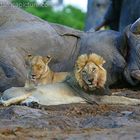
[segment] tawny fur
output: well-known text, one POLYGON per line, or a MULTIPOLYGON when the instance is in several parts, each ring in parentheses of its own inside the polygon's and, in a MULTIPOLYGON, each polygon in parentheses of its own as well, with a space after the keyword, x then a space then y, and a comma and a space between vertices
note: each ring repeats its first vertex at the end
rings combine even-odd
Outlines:
MULTIPOLYGON (((99 96, 94 95, 93 94, 91 98, 89 98, 88 92, 85 92, 81 89, 79 89, 79 86, 71 86, 71 84, 73 84, 76 82, 78 84, 80 84, 80 80, 82 81, 81 77, 82 79, 81 73, 75 74, 76 75, 75 79, 73 76, 75 75, 71 75, 74 80, 72 80, 70 85, 70 83, 65 81, 65 82, 51 84, 45 85, 40 85, 36 87, 37 88, 28 92, 24 87, 14 87, 9 89, 4 92, 0 101, 3 105, 8 106, 14 103, 18 103, 21 101, 25 100, 24 103, 29 103, 33 101, 38 101, 39 104, 46 105, 57 105, 61 104, 80 103, 85 103, 85 102, 84 98, 80 96, 80 94, 84 94, 84 95, 88 96, 89 99, 91 99, 99 104, 117 104, 132 105, 136 105, 140 104, 140 100, 138 99, 134 99, 120 96, 116 96, 98 95, 99 96), (29 96, 31 96, 27 99, 25 99, 29 96), (80 78, 78 77, 79 75, 80 77, 80 78)), ((87 64, 89 55, 83 55, 78 58, 75 68, 77 72, 87 64), (79 68, 77 67, 80 66, 79 68)), ((103 59, 97 59, 97 60, 94 64, 94 66, 96 62, 96 65, 100 65, 100 67, 103 71, 102 64, 104 63, 103 59)), ((104 71, 102 76, 102 72, 101 70, 100 76, 97 77, 102 77, 100 78, 104 77, 104 71)), ((93 66, 93 61, 92 61, 88 63, 90 65, 88 66, 93 66)), ((96 75, 92 75, 93 77, 90 78, 97 79, 94 77, 96 75)), ((92 55, 92 60, 96 55, 92 55)), ((98 79, 98 81, 103 81, 102 79, 98 79)), ((95 57, 98 58, 100 57, 95 57)))
POLYGON ((28 72, 27 75, 27 79, 25 85, 26 88, 30 88, 31 86, 35 85, 50 84, 58 82, 62 82, 69 74, 68 72, 55 72, 50 69, 49 65, 48 65, 51 60, 51 57, 49 56, 45 57, 41 56, 36 56, 28 55, 27 60, 26 58, 26 63, 28 72))
POLYGON ((84 54, 79 57, 76 62, 75 67, 75 76, 77 80, 78 81, 80 86, 86 89, 87 86, 86 86, 81 74, 83 70, 87 72, 89 74, 94 76, 93 81, 92 80, 94 86, 98 88, 103 88, 106 82, 107 73, 105 69, 103 67, 103 63, 104 65, 105 61, 102 57, 98 55, 93 53, 94 54, 84 54), (94 68, 94 71, 91 70, 94 68))

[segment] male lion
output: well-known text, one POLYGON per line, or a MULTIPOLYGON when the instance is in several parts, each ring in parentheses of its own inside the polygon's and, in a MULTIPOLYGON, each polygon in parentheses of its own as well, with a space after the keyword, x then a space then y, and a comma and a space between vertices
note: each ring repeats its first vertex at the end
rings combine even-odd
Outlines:
POLYGON ((95 89, 96 88, 104 88, 105 83, 106 81, 107 73, 105 69, 103 67, 104 62, 105 64, 105 60, 100 56, 96 54, 89 54, 91 55, 83 54, 85 55, 81 55, 76 62, 75 71, 75 76, 80 86, 84 88, 86 90, 90 90, 90 91, 95 89))
POLYGON ((44 57, 42 56, 34 56, 29 54, 27 57, 26 62, 28 72, 27 75, 27 79, 25 84, 25 88, 28 89, 33 88, 36 84, 36 86, 38 85, 45 84, 49 84, 63 81, 69 74, 68 72, 55 72, 50 69, 48 65, 52 58, 49 56, 44 57))
POLYGON ((106 80, 106 71, 103 67, 102 64, 105 62, 103 58, 95 54, 86 55, 88 54, 79 57, 76 63, 75 68, 74 74, 70 75, 71 76, 64 81, 65 82, 51 84, 43 85, 39 85, 34 89, 30 91, 26 91, 24 87, 14 87, 9 89, 5 91, 1 99, 1 103, 6 106, 10 105, 14 103, 18 103, 23 101, 28 105, 33 102, 36 102, 42 105, 56 105, 60 104, 79 103, 85 103, 85 102, 101 104, 116 104, 135 105, 140 104, 140 100, 138 99, 134 99, 121 96, 112 96, 104 95, 88 94, 91 90, 93 94, 95 89, 103 88, 106 80), (82 72, 86 70, 86 74, 82 72))

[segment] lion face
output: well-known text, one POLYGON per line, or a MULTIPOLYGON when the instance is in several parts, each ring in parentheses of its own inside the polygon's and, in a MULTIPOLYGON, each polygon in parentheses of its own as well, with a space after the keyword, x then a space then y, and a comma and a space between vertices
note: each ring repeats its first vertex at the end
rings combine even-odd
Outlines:
POLYGON ((106 81, 106 71, 103 67, 102 65, 106 62, 105 61, 101 56, 94 54, 89 54, 91 55, 84 54, 86 55, 81 55, 78 59, 75 66, 75 76, 80 86, 86 90, 88 90, 92 91, 96 89, 97 88, 103 88, 106 81))
POLYGON ((84 82, 90 89, 94 89, 97 85, 97 80, 99 76, 99 70, 98 66, 97 66, 93 63, 92 62, 88 62, 81 71, 80 73, 81 73, 82 78, 84 82))
POLYGON ((50 56, 45 57, 41 56, 36 56, 28 55, 26 62, 27 67, 28 71, 28 78, 33 81, 35 81, 41 77, 45 73, 49 70, 48 63, 50 62, 51 58, 50 56))

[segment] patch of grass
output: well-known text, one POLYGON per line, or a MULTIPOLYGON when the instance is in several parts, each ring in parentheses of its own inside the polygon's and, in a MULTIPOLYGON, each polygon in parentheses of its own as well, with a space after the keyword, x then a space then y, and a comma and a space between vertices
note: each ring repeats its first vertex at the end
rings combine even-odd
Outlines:
POLYGON ((70 5, 67 6, 62 9, 63 10, 58 11, 54 10, 52 6, 44 6, 37 4, 35 0, 15 0, 11 1, 16 5, 20 5, 21 8, 30 13, 41 18, 50 22, 56 23, 68 26, 76 29, 83 30, 84 28, 85 17, 85 13, 83 12, 79 9, 70 5), (33 6, 30 6, 31 5, 33 6))

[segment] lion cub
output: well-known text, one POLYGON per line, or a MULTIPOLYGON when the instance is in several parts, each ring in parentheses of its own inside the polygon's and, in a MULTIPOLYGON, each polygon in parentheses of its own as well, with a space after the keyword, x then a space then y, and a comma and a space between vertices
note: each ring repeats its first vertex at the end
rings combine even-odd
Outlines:
POLYGON ((27 71, 27 79, 25 83, 25 87, 26 89, 30 89, 31 87, 31 89, 38 85, 47 84, 55 83, 57 82, 61 82, 70 74, 67 72, 55 72, 50 69, 48 65, 52 58, 49 56, 44 57, 42 56, 33 56, 29 54, 27 57, 26 61, 27 71))

